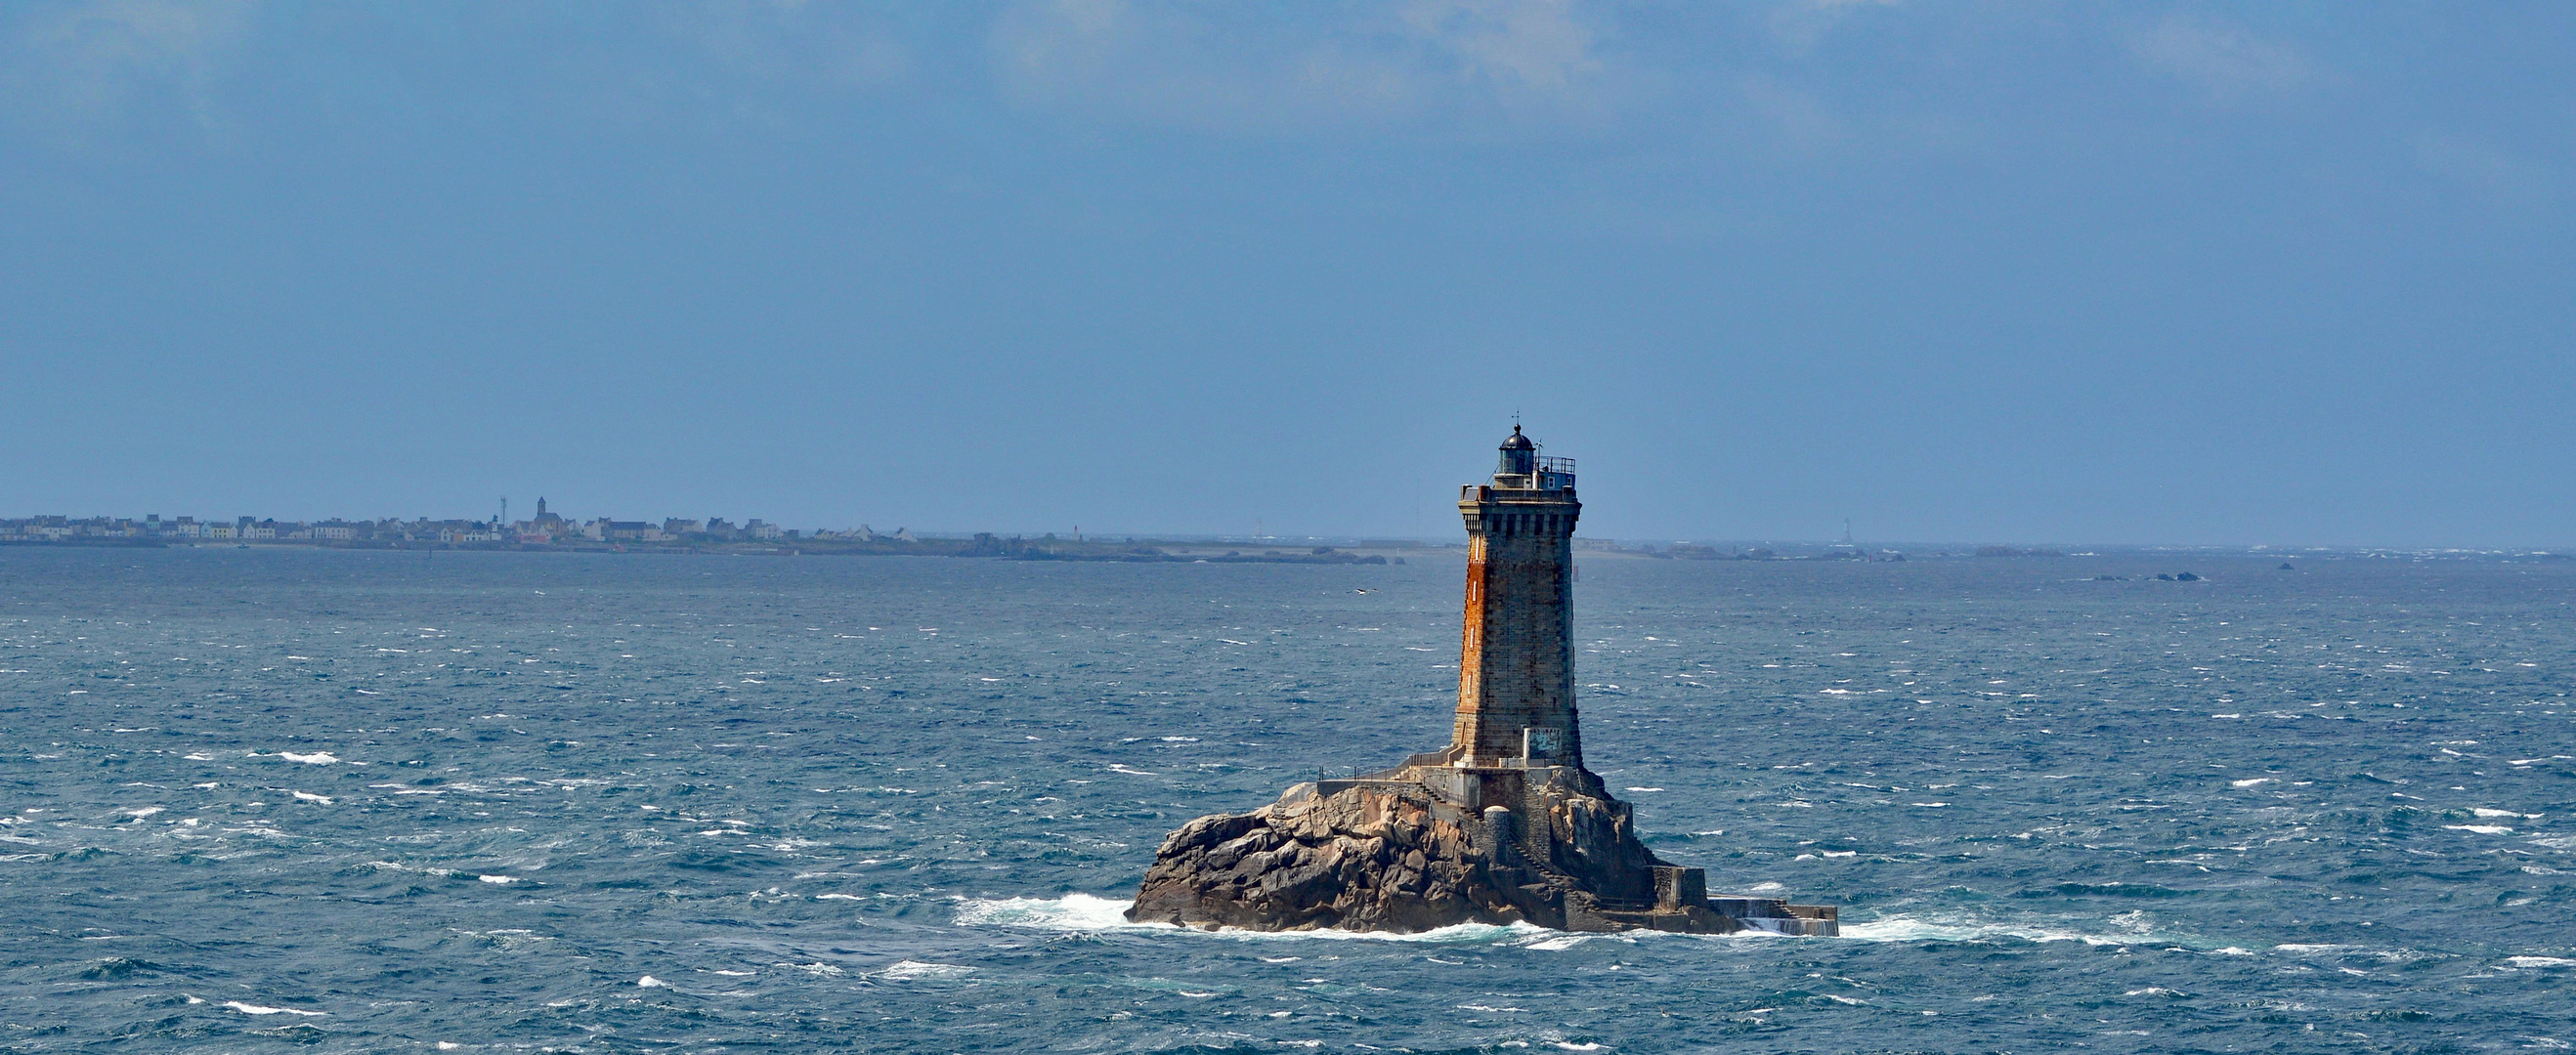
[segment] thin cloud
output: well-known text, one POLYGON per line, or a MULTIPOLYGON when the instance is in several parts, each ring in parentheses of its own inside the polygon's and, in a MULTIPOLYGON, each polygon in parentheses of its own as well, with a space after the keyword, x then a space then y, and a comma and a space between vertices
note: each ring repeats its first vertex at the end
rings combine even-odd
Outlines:
POLYGON ((1239 8, 1100 0, 1046 0, 1009 7, 996 19, 990 40, 994 69, 1006 94, 1026 105, 1079 110, 1215 132, 1259 133, 1477 118, 1556 124, 1594 120, 1608 111, 1610 64, 1598 53, 1604 30, 1568 0, 1419 0, 1388 10, 1364 6, 1239 8))
POLYGON ((1418 0, 1405 8, 1399 18, 1422 40, 1448 55, 1461 75, 1512 92, 1563 93, 1573 91, 1602 72, 1602 63, 1593 51, 1597 30, 1576 14, 1568 0, 1418 0))
POLYGON ((1804 153, 1845 143, 1852 137, 1848 123, 1814 95, 1770 75, 1754 73, 1741 78, 1740 90, 1743 109, 1769 131, 1771 139, 1792 150, 1804 153))
POLYGON ((1824 37, 1855 12, 1871 8, 1892 8, 1900 5, 1903 0, 1794 0, 1774 8, 1769 19, 1770 31, 1795 55, 1809 54, 1824 37))
POLYGON ((658 12, 675 36, 696 41, 719 65, 739 73, 766 78, 810 82, 823 87, 874 87, 902 81, 912 74, 915 64, 911 49, 889 28, 859 12, 774 0, 724 0, 671 8, 658 12))
POLYGON ((7 45, 14 56, 8 94, 19 118, 75 135, 92 126, 129 120, 173 117, 206 129, 224 122, 216 91, 257 12, 251 0, 209 0, 195 4, 161 0, 92 0, 56 8, 26 11, 7 45))
POLYGON ((2554 180, 2549 168, 2520 156, 2482 137, 2427 129, 2407 137, 2418 168, 2496 204, 2527 206, 2541 204, 2554 195, 2554 180))
POLYGON ((2140 62, 2197 88, 2213 103, 2228 103, 2252 97, 2277 95, 2305 89, 2323 80, 2328 72, 2320 63, 2292 45, 2265 39, 2242 28, 2175 13, 2129 39, 2130 51, 2140 62))

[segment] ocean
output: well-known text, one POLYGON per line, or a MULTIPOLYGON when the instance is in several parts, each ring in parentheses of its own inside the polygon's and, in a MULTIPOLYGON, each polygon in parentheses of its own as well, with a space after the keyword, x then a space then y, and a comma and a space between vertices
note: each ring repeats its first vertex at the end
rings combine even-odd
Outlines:
POLYGON ((1710 888, 1842 905, 1842 939, 1572 934, 1477 925, 1418 935, 1209 933, 1127 924, 1118 915, 1163 835, 1196 815, 1252 809, 1322 767, 1378 767, 1447 742, 1463 560, 1431 550, 1399 566, 1017 563, 981 560, 11 547, 0 564, 0 1052, 1420 1051, 2426 1052, 2556 1050, 2576 1045, 2575 567, 2549 562, 2172 555, 1856 562, 1585 561, 1577 594, 1585 750, 1660 855, 1709 870, 1710 888))

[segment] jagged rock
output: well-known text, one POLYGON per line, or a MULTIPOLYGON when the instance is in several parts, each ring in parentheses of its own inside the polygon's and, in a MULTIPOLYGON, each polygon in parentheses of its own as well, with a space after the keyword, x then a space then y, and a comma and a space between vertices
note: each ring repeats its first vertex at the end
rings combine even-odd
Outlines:
POLYGON ((1472 850, 1466 815, 1413 788, 1362 785, 1325 796, 1302 784, 1276 803, 1247 814, 1205 816, 1190 822, 1165 840, 1128 916, 1131 920, 1223 925, 1265 930, 1337 928, 1411 932, 1464 922, 1507 923, 1529 918, 1529 909, 1514 902, 1527 899, 1472 850))
POLYGON ((1711 932, 1736 929, 1703 905, 1665 906, 1663 923, 1622 917, 1655 911, 1654 868, 1670 868, 1634 837, 1627 805, 1607 796, 1588 772, 1570 769, 1530 788, 1529 803, 1545 818, 1545 830, 1520 834, 1513 813, 1497 806, 1489 817, 1443 800, 1418 783, 1399 780, 1359 782, 1321 793, 1311 783, 1294 787, 1276 803, 1248 813, 1211 815, 1190 822, 1164 840, 1128 915, 1129 920, 1268 930, 1331 928, 1415 932, 1461 923, 1529 923, 1558 929, 1613 930, 1642 926, 1711 932))

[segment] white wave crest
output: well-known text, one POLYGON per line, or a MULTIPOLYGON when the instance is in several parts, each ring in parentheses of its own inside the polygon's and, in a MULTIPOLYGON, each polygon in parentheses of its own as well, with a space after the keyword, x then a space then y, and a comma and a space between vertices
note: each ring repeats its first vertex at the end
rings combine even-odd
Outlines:
POLYGON ((1892 942, 1921 941, 1989 941, 2001 939, 2015 939, 2039 942, 2080 940, 2086 936, 2078 932, 2028 924, 1994 923, 1971 920, 1929 920, 1903 916, 1894 916, 1866 922, 1843 922, 1839 929, 1843 937, 1869 941, 1892 942))
POLYGON ((963 926, 1010 926, 1037 929, 1083 932, 1126 930, 1168 931, 1174 928, 1162 925, 1129 923, 1123 914, 1132 903, 1081 893, 1072 893, 1059 898, 964 899, 958 906, 954 921, 963 926))
POLYGON ((974 972, 976 968, 966 966, 931 963, 911 960, 902 960, 877 973, 876 977, 887 980, 900 981, 923 980, 945 980, 961 978, 974 972))
POLYGON ((1078 892, 1058 898, 961 899, 956 910, 956 923, 967 926, 999 926, 1071 932, 1183 935, 1235 940, 1282 941, 1313 940, 1354 940, 1427 943, 1505 943, 1550 952, 1597 938, 1629 940, 1662 932, 1633 932, 1614 935, 1569 934, 1520 923, 1501 925, 1466 923, 1415 933, 1368 932, 1340 930, 1255 931, 1229 927, 1208 931, 1162 923, 1130 923, 1123 915, 1132 903, 1078 892))
POLYGON ((251 1015, 287 1014, 301 1016, 327 1016, 328 1012, 268 1006, 254 1005, 239 1001, 229 1001, 220 1006, 228 1009, 251 1015))
POLYGON ((1845 938, 1881 942, 2014 940, 2036 942, 2078 941, 2091 946, 2153 944, 2178 946, 2206 951, 2227 952, 2202 939, 2158 931, 2127 915, 2108 921, 2122 929, 2103 931, 2086 930, 2080 923, 2037 920, 1989 920, 1963 916, 1941 916, 1925 918, 1897 915, 1874 920, 1841 922, 1840 935, 1845 938))

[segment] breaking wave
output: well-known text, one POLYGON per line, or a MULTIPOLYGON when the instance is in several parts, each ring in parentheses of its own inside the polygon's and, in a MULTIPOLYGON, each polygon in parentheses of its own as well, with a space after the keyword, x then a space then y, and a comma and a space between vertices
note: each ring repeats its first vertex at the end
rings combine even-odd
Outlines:
POLYGON ((1841 937, 1874 942, 1981 942, 2018 941, 2040 943, 2070 941, 2099 946, 2149 944, 2184 947, 2198 951, 2217 951, 2223 943, 2193 935, 2161 931, 2142 921, 2113 920, 2075 921, 2021 920, 1989 920, 1966 916, 1935 915, 1923 917, 1897 915, 1866 921, 1846 920, 1841 923, 1841 937), (2113 923, 2113 928, 2091 929, 2085 923, 2113 923))
POLYGON ((1597 939, 1632 940, 1641 936, 1663 936, 1650 931, 1615 934, 1576 934, 1519 923, 1504 925, 1465 923, 1414 933, 1370 932, 1327 929, 1284 931, 1259 931, 1228 927, 1211 931, 1160 923, 1132 923, 1123 915, 1133 902, 1075 892, 1058 898, 960 899, 955 914, 956 923, 967 926, 995 926, 1082 933, 1122 933, 1156 935, 1184 935, 1229 940, 1278 941, 1325 940, 1460 944, 1489 943, 1552 951, 1597 939))

